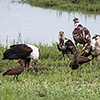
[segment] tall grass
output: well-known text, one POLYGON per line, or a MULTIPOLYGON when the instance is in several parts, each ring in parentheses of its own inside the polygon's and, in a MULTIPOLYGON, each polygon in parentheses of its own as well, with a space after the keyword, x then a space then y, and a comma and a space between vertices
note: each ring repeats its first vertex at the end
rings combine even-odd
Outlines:
POLYGON ((100 13, 100 5, 99 7, 100 3, 100 0, 20 0, 24 3, 28 3, 32 6, 33 6, 48 7, 53 8, 65 10, 70 11, 76 11, 87 12, 96 13, 100 13))
MULTIPOLYGON (((3 77, 2 74, 7 70, 13 66, 18 65, 18 64, 17 60, 12 61, 6 60, 2 60, 2 58, 3 52, 8 48, 6 48, 1 45, 0 46, 0 67, 2 71, 0 74, 0 100, 81 100, 99 100, 100 98, 100 63, 99 61, 97 67, 95 58, 93 61, 93 66, 89 66, 91 65, 88 63, 81 65, 82 69, 77 73, 77 70, 72 70, 69 66, 71 60, 68 59, 66 55, 64 60, 63 58, 62 60, 62 54, 57 49, 57 47, 55 43, 50 46, 46 45, 42 45, 40 42, 39 44, 35 44, 40 50, 40 56, 36 66, 31 59, 31 65, 33 65, 38 68, 38 72, 36 74, 34 71, 30 72, 32 71, 27 72, 26 70, 20 75, 19 76, 19 81, 13 80, 13 77, 11 76, 7 76, 3 77)), ((81 48, 80 46, 80 52, 81 50, 82 46, 81 48)))

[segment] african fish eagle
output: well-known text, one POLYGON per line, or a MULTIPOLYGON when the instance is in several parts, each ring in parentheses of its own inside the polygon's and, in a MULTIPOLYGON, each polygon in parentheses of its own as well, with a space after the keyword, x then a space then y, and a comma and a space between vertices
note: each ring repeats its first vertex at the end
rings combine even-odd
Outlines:
POLYGON ((3 54, 3 59, 10 59, 8 60, 18 59, 16 60, 20 59, 24 60, 25 66, 28 64, 29 67, 30 60, 33 59, 34 61, 34 63, 35 65, 39 58, 39 50, 36 46, 28 44, 14 44, 16 45, 11 45, 9 50, 8 48, 3 54))

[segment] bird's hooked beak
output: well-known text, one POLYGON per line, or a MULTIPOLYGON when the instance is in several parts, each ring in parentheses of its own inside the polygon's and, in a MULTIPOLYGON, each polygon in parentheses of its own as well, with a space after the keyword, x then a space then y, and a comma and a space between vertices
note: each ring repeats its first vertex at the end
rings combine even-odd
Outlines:
POLYGON ((62 37, 63 36, 61 32, 60 36, 62 37))

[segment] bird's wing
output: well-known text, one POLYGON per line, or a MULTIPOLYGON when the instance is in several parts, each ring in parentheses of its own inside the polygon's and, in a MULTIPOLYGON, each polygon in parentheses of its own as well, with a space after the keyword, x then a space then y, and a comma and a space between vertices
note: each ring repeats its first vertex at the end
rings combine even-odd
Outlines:
POLYGON ((26 45, 24 44, 16 44, 18 45, 14 45, 10 46, 10 49, 6 50, 3 54, 3 59, 20 59, 18 58, 24 59, 28 57, 32 51, 32 49, 26 45))
POLYGON ((92 60, 87 57, 81 56, 79 56, 78 59, 78 63, 80 64, 87 63, 88 62, 92 60))
POLYGON ((66 42, 65 40, 65 45, 70 46, 74 46, 74 44, 69 38, 66 42))
POLYGON ((17 66, 12 67, 11 70, 12 70, 11 73, 15 74, 19 74, 24 71, 24 66, 17 65, 17 66))
POLYGON ((8 75, 11 70, 12 69, 7 70, 3 75, 4 77, 4 75, 8 75))
POLYGON ((6 75, 15 75, 19 74, 24 71, 24 67, 19 65, 17 66, 15 66, 8 70, 3 74, 3 76, 6 75))

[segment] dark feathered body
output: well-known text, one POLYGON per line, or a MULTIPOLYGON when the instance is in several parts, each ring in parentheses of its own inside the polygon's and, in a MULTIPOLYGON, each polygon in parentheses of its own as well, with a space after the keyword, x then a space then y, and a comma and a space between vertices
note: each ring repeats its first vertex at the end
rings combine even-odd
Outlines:
POLYGON ((73 43, 69 38, 68 41, 64 44, 68 46, 67 47, 66 49, 70 52, 72 53, 70 54, 75 54, 73 53, 77 50, 76 49, 73 43))
POLYGON ((14 45, 10 46, 10 49, 6 50, 3 54, 3 59, 9 59, 11 60, 16 59, 20 59, 18 58, 24 59, 28 57, 32 51, 32 49, 26 45, 24 44, 16 44, 18 45, 14 45))
POLYGON ((79 22, 78 18, 76 18, 73 20, 74 22, 75 27, 72 33, 73 37, 73 39, 74 39, 76 46, 78 42, 79 43, 85 45, 86 43, 90 43, 91 41, 91 36, 89 30, 85 27, 82 26, 79 22))
POLYGON ((87 57, 81 56, 79 56, 77 57, 78 61, 79 64, 83 64, 88 62, 92 60, 87 57))
POLYGON ((18 59, 23 59, 25 63, 25 66, 28 62, 28 66, 31 58, 34 59, 35 63, 38 59, 39 57, 39 49, 36 47, 32 45, 26 44, 15 44, 17 45, 12 45, 11 44, 10 49, 6 50, 3 54, 3 59, 11 59, 9 60, 18 59))
POLYGON ((3 76, 6 75, 17 75, 21 74, 24 70, 24 66, 18 65, 16 66, 15 66, 8 70, 3 74, 3 76))
POLYGON ((81 56, 79 56, 79 51, 77 50, 74 55, 74 57, 71 63, 70 62, 70 66, 73 70, 78 68, 80 64, 83 64, 90 61, 92 60, 87 57, 81 56))
POLYGON ((57 46, 58 50, 62 52, 64 57, 64 54, 68 54, 68 58, 69 56, 69 51, 71 54, 75 54, 73 53, 77 50, 76 49, 72 41, 71 40, 66 38, 64 33, 65 32, 61 31, 59 33, 58 43, 57 41, 57 46))
POLYGON ((79 29, 81 28, 75 28, 72 34, 73 34, 73 38, 75 42, 76 46, 78 44, 76 43, 85 44, 85 42, 83 38, 83 31, 79 29))

